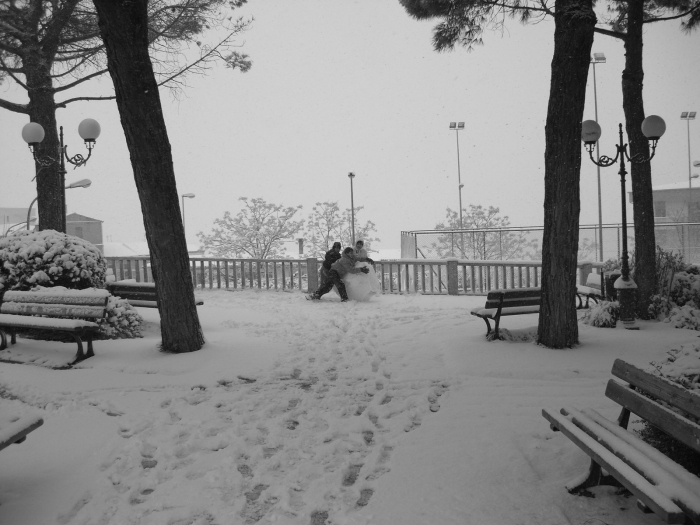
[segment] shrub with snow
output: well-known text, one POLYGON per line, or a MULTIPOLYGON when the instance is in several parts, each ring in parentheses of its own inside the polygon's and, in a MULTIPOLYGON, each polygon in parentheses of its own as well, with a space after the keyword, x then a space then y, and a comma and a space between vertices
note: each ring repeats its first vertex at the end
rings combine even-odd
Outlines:
POLYGON ((51 230, 44 230, 37 232, 19 232, 8 237, 0 239, 0 290, 28 290, 37 285, 48 287, 61 286, 72 289, 83 289, 92 287, 104 288, 106 273, 106 262, 99 249, 92 244, 80 238, 51 230))
POLYGON ((618 301, 601 301, 601 302, 591 307, 582 318, 582 323, 597 327, 609 327, 614 328, 619 318, 620 309, 618 301))

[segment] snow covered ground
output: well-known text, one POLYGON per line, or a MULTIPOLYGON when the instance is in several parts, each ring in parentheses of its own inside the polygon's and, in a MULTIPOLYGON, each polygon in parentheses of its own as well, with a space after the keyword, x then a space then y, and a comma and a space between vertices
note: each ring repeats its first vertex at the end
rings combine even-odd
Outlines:
MULTIPOLYGON (((638 332, 580 326, 581 345, 571 350, 550 350, 528 342, 485 342, 485 323, 467 312, 485 301, 483 297, 379 296, 368 302, 341 303, 335 294, 326 295, 320 303, 306 301, 301 293, 245 291, 203 291, 205 305, 198 308, 207 343, 201 351, 184 355, 159 354, 158 310, 139 309, 148 323, 144 339, 96 342, 96 356, 67 371, 47 368, 71 361, 76 345, 21 339, 0 357, 27 361, 34 365, 0 363, 0 409, 3 414, 39 414, 46 422, 23 442, 0 451, 0 524, 5 525, 83 524, 196 525, 262 524, 541 525, 661 524, 660 518, 637 511, 634 501, 604 487, 594 489, 595 498, 569 496, 563 485, 588 467, 588 457, 560 433, 553 433, 541 413, 542 407, 591 407, 614 419, 620 409, 603 395, 615 357, 643 366, 663 359, 669 349, 697 342, 698 332, 674 329, 666 323, 642 322, 638 332)), ((521 334, 536 326, 537 315, 504 318, 503 326, 521 334)))

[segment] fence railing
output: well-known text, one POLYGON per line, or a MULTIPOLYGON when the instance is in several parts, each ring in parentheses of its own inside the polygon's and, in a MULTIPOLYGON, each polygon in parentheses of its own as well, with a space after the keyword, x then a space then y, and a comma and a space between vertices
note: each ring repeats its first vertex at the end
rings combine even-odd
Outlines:
MULTIPOLYGON (((389 261, 375 261, 375 269, 383 293, 408 293, 462 295, 486 295, 489 290, 534 287, 541 286, 542 261, 480 261, 449 259, 400 259, 389 261)), ((240 259, 190 258, 190 267, 194 285, 197 289, 247 289, 315 291, 319 286, 318 273, 321 261, 313 258, 301 259, 240 259)), ((153 282, 149 257, 107 257, 108 266, 117 280, 133 279, 139 282, 153 282)), ((602 267, 602 263, 585 261, 578 264, 577 280, 578 284, 585 284, 588 276, 593 270, 602 267)))

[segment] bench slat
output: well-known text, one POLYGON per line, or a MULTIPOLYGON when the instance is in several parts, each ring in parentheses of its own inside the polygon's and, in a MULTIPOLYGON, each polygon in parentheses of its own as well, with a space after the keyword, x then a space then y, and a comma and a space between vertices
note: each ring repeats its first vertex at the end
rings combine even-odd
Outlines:
POLYGON ((592 458, 610 473, 648 507, 668 523, 681 524, 685 523, 685 515, 681 509, 658 489, 637 472, 578 427, 566 417, 555 413, 550 413, 547 409, 543 409, 542 414, 551 424, 557 428, 592 458))
POLYGON ((43 315, 55 317, 103 318, 105 314, 105 310, 104 306, 85 306, 58 304, 45 304, 29 303, 3 302, 0 306, 0 313, 28 316, 43 315))
POLYGON ((23 328, 52 329, 77 332, 89 330, 95 330, 99 329, 99 325, 90 321, 79 319, 58 318, 23 316, 8 314, 0 314, 0 327, 23 328))
POLYGON ((696 493, 689 487, 685 486, 673 472, 679 469, 684 470, 678 464, 671 468, 671 472, 661 467, 661 465, 629 443, 627 440, 623 440, 578 410, 570 408, 563 408, 560 413, 571 416, 570 420, 578 427, 619 458, 641 475, 672 501, 696 522, 700 521, 700 493, 696 493))
POLYGON ((142 300, 155 300, 157 296, 155 290, 145 291, 126 289, 123 290, 117 289, 112 290, 113 295, 117 296, 121 298, 131 300, 131 299, 142 300))
POLYGON ((616 358, 611 374, 635 386, 657 398, 662 400, 690 414, 696 418, 700 419, 700 395, 682 387, 663 378, 650 374, 635 366, 616 358))
POLYGON ((108 292, 105 290, 91 290, 82 293, 78 291, 67 293, 44 291, 31 292, 13 291, 6 291, 2 298, 3 302, 48 304, 75 305, 106 306, 108 299, 108 292))
POLYGON ((25 416, 12 421, 10 418, 10 422, 2 421, 2 425, 0 429, 0 450, 14 443, 20 442, 24 440, 28 434, 43 424, 43 419, 38 416, 25 416))
MULTIPOLYGON (((541 307, 537 306, 522 306, 524 307, 510 308, 503 308, 501 311, 501 317, 511 315, 532 314, 539 313, 541 307)), ((472 310, 471 314, 481 317, 487 317, 494 320, 499 308, 485 308, 481 309, 480 308, 472 310)))
POLYGON ((697 451, 700 452, 700 425, 696 424, 673 411, 648 398, 626 386, 610 378, 606 390, 605 395, 665 432, 697 451))

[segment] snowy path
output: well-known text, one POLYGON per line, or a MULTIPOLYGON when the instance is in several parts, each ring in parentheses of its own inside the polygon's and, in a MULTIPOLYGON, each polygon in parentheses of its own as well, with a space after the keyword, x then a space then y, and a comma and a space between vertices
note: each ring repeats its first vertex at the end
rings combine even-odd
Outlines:
MULTIPOLYGON (((616 408, 602 396, 613 358, 633 353, 643 362, 660 351, 639 352, 628 337, 644 341, 666 327, 658 325, 642 334, 586 329, 580 351, 556 352, 527 343, 483 342, 484 322, 465 313, 481 298, 378 297, 367 303, 340 304, 336 298, 309 304, 300 294, 237 292, 212 292, 200 312, 208 342, 204 351, 182 356, 164 356, 154 351, 158 332, 152 329, 142 341, 99 342, 96 357, 83 363, 83 370, 56 371, 34 366, 0 364, 0 388, 15 406, 32 407, 46 418, 46 425, 20 447, 0 457, 0 522, 15 525, 56 522, 62 525, 137 524, 189 525, 286 523, 303 525, 378 524, 581 524, 593 517, 604 517, 605 523, 658 523, 631 509, 633 502, 613 494, 594 500, 569 496, 562 483, 585 468, 586 460, 565 438, 550 431, 540 412, 542 406, 587 405, 608 413, 616 408), (23 476, 29 454, 37 458, 29 470, 45 481, 43 485, 30 475, 15 489, 8 488, 13 476, 23 476), (58 491, 52 471, 64 473, 72 482, 58 491), (59 464, 54 455, 62 453, 73 459, 59 464), (46 500, 44 506, 31 507, 31 500, 46 500), (84 449, 84 461, 75 449, 76 442, 84 449)), ((535 315, 509 319, 511 329, 533 325, 535 315)), ((677 330, 663 333, 686 341, 692 333, 677 330)), ((158 313, 143 312, 155 321, 158 313)))

